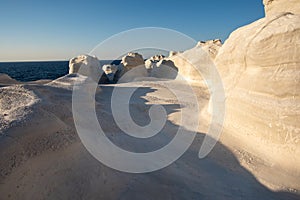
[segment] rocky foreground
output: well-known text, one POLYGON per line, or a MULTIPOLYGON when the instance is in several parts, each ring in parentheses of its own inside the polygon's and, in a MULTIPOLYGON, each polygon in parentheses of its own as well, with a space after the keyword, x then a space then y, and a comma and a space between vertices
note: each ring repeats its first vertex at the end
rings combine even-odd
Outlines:
MULTIPOLYGON (((197 46, 184 52, 171 52, 169 57, 155 56, 146 61, 139 54, 131 53, 124 57, 119 66, 101 66, 95 57, 84 55, 70 60, 70 74, 53 81, 42 81, 26 83, 20 83, 5 75, 0 75, 0 156, 0 185, 1 199, 300 199, 300 125, 300 59, 299 37, 300 33, 300 10, 297 1, 270 0, 264 2, 266 6, 266 17, 233 32, 223 46, 219 40, 199 42, 197 46), (180 114, 183 108, 166 86, 171 85, 179 90, 183 96, 190 96, 186 91, 180 91, 183 82, 176 78, 176 74, 185 77, 192 86, 198 99, 200 126, 193 144, 181 158, 169 166, 156 172, 141 174, 122 173, 105 166, 95 159, 84 147, 76 132, 72 111, 72 91, 74 82, 84 75, 92 75, 95 80, 99 79, 99 73, 102 69, 106 73, 100 80, 113 83, 125 73, 140 65, 145 65, 144 69, 139 71, 122 83, 114 84, 100 84, 97 89, 95 105, 99 122, 111 141, 123 148, 135 151, 156 149, 168 143, 181 125, 180 114), (129 139, 115 124, 110 107, 112 89, 121 87, 125 92, 134 87, 140 87, 129 101, 132 116, 139 125, 146 125, 149 121, 148 110, 151 105, 160 104, 166 108, 168 120, 160 135, 147 142, 129 139), (211 101, 207 86, 201 82, 202 78, 194 69, 192 65, 201 63, 203 73, 210 75, 209 65, 204 64, 209 58, 214 62, 224 83, 226 112, 224 127, 221 137, 211 153, 203 159, 198 159, 199 149, 207 132, 211 113, 209 107, 211 101), (175 74, 169 74, 163 69, 164 64, 174 68, 175 74), (78 75, 79 65, 86 69, 83 74, 78 75), (206 53, 199 56, 199 50, 206 53), (193 63, 185 62, 192 58, 193 63)), ((192 105, 187 99, 186 105, 192 105)))
MULTIPOLYGON (((67 76, 51 83, 43 85, 38 84, 32 85, 10 86, 1 89, 6 98, 18 99, 22 101, 17 103, 24 106, 10 112, 6 117, 8 117, 14 113, 22 113, 26 115, 19 121, 14 121, 8 126, 2 128, 2 134, 0 143, 1 161, 0 165, 1 173, 0 182, 1 196, 5 199, 139 199, 209 199, 213 198, 230 199, 297 199, 297 195, 289 184, 299 187, 297 178, 284 175, 273 169, 262 159, 243 150, 241 146, 233 148, 234 142, 225 144, 220 141, 206 159, 198 160, 198 152, 204 137, 207 126, 205 119, 201 119, 202 123, 199 131, 191 147, 180 159, 168 167, 153 173, 143 174, 130 174, 119 172, 105 166, 91 156, 82 144, 75 130, 72 115, 71 101, 72 91, 70 87, 73 77, 67 76), (269 180, 270 177, 278 176, 275 180, 269 180), (256 175, 250 172, 255 169, 256 175)), ((152 149, 166 144, 172 139, 180 123, 178 117, 179 104, 174 100, 174 96, 156 80, 156 82, 143 81, 113 85, 101 85, 97 91, 96 100, 96 108, 100 123, 110 139, 121 147, 137 151, 141 149, 152 149), (147 143, 145 142, 133 141, 120 131, 114 123, 110 108, 110 95, 114 87, 130 88, 135 86, 139 87, 130 103, 133 116, 138 118, 142 122, 146 122, 149 116, 143 111, 153 104, 164 105, 169 116, 162 135, 147 143)), ((202 109, 207 105, 209 96, 206 89, 199 86, 194 86, 200 101, 198 106, 202 109)), ((179 89, 181 82, 173 81, 163 81, 163 84, 176 84, 179 89)))

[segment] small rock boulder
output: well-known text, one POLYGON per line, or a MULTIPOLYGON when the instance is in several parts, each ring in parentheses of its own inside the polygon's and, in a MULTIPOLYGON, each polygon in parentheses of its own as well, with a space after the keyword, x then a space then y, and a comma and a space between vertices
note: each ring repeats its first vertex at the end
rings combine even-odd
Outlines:
POLYGON ((125 55, 122 59, 121 63, 124 67, 125 70, 129 70, 135 67, 140 66, 145 64, 144 60, 142 56, 143 55, 141 55, 137 53, 133 53, 132 52, 128 53, 126 56, 125 55))
POLYGON ((103 72, 101 68, 99 60, 98 61, 97 57, 89 55, 80 55, 69 60, 69 74, 75 73, 79 73, 82 75, 91 77, 94 81, 98 82, 103 72))

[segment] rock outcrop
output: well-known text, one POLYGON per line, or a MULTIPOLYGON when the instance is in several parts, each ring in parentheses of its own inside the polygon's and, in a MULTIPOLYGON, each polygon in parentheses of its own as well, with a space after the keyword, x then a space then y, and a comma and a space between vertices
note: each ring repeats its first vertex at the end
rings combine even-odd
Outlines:
POLYGON ((265 1, 267 13, 266 17, 233 32, 220 50, 215 61, 217 67, 222 78, 226 93, 226 117, 224 126, 225 132, 231 135, 235 138, 250 152, 269 162, 272 166, 282 168, 295 176, 300 176, 300 122, 300 42, 300 15, 296 15, 289 12, 277 14, 282 11, 296 11, 299 7, 299 1, 265 1), (289 9, 285 8, 287 5, 289 9))
POLYGON ((145 61, 145 65, 146 69, 152 69, 156 67, 156 63, 157 63, 165 58, 165 56, 163 55, 155 55, 151 57, 145 61))
POLYGON ((140 66, 145 64, 144 60, 142 56, 143 55, 141 55, 137 53, 130 52, 125 56, 123 57, 121 63, 124 67, 124 69, 128 71, 129 70, 130 70, 135 67, 140 66))
POLYGON ((294 14, 300 14, 300 1, 298 0, 263 0, 265 7, 266 16, 270 16, 276 14, 278 14, 286 12, 290 12, 294 14))
POLYGON ((102 69, 106 75, 110 83, 111 82, 116 82, 119 77, 118 76, 120 72, 121 74, 121 70, 119 66, 120 65, 109 64, 107 64, 102 66, 102 69))
POLYGON ((150 60, 154 61, 158 61, 157 62, 164 59, 166 57, 163 55, 155 55, 151 57, 150 56, 150 60))
POLYGON ((216 40, 201 41, 197 43, 197 46, 201 47, 201 48, 209 54, 212 59, 216 59, 215 58, 219 50, 222 45, 222 43, 220 39, 214 39, 216 40))
POLYGON ((160 60, 159 62, 155 63, 155 65, 151 71, 151 75, 150 76, 152 77, 164 79, 176 79, 178 72, 178 70, 176 66, 175 66, 173 61, 169 60, 160 60))
POLYGON ((6 74, 0 73, 0 84, 8 85, 9 84, 16 84, 19 82, 17 81, 6 74))
POLYGON ((209 52, 202 48, 205 46, 208 51, 208 45, 201 45, 198 44, 193 48, 180 53, 179 52, 165 59, 172 61, 176 67, 177 67, 179 76, 178 78, 181 77, 189 81, 192 81, 199 82, 199 80, 203 80, 203 76, 208 77, 210 73, 210 69, 213 65, 213 61, 209 52), (200 71, 196 70, 199 69, 200 71))
POLYGON ((79 55, 79 56, 72 58, 69 62, 69 74, 75 73, 79 73, 82 75, 88 76, 92 78, 94 80, 98 82, 100 78, 101 74, 103 74, 103 72, 101 68, 99 60, 98 61, 97 57, 89 55, 79 55), (80 68, 80 72, 79 70, 80 68))
POLYGON ((119 78, 120 76, 119 82, 129 82, 133 81, 137 78, 143 77, 147 77, 149 72, 147 70, 145 66, 145 63, 143 58, 141 54, 130 52, 125 56, 123 57, 121 62, 119 66, 118 67, 123 70, 120 73, 119 78))

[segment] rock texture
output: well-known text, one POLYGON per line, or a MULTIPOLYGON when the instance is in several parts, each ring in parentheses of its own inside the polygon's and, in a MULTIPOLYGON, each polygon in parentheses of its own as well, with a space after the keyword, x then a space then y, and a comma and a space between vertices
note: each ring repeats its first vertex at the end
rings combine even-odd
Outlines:
POLYGON ((150 59, 150 60, 157 61, 163 60, 165 57, 164 55, 154 55, 156 56, 152 56, 150 59))
POLYGON ((32 111, 31 107, 39 101, 39 98, 31 91, 27 90, 24 86, 20 85, 14 85, 12 86, 0 88, 0 135, 4 133, 4 131, 12 125, 12 123, 17 123, 24 120, 25 116, 27 116, 32 111))
POLYGON ((268 1, 267 8, 267 17, 239 29, 233 32, 220 50, 215 61, 221 75, 226 92, 226 117, 224 127, 226 133, 230 133, 233 137, 237 138, 239 143, 243 143, 245 149, 258 155, 271 165, 283 169, 294 176, 300 177, 300 75, 300 16, 289 13, 285 13, 273 15, 271 13, 283 10, 283 4, 287 3, 290 7, 298 7, 298 1, 278 1, 268 1))
POLYGON ((265 11, 267 16, 271 16, 272 15, 286 12, 290 12, 296 14, 300 14, 300 1, 298 0, 263 0, 263 2, 265 6, 265 11))
POLYGON ((6 85, 11 84, 16 84, 19 82, 17 81, 6 74, 0 73, 0 85, 2 84, 6 85))
POLYGON ((121 64, 124 66, 125 70, 129 70, 135 67, 140 66, 145 64, 143 63, 145 63, 143 58, 142 55, 141 55, 137 53, 133 53, 131 52, 127 54, 127 55, 122 58, 121 64))
POLYGON ((156 67, 156 63, 157 63, 165 58, 165 56, 163 55, 156 55, 151 57, 145 61, 145 65, 146 69, 152 69, 156 67))
POLYGON ((222 43, 220 39, 214 39, 216 40, 202 41, 198 42, 197 46, 199 46, 205 51, 209 54, 212 59, 216 59, 215 58, 219 50, 222 45, 222 43))
POLYGON ((178 69, 178 71, 179 77, 177 78, 181 77, 189 81, 194 81, 199 82, 199 80, 203 80, 203 74, 207 77, 210 73, 210 68, 212 67, 213 63, 211 56, 207 51, 209 46, 207 44, 201 45, 198 45, 191 49, 185 51, 181 53, 177 52, 179 53, 174 54, 166 59, 167 60, 171 60, 178 69), (206 50, 202 48, 205 46, 206 50), (199 67, 200 71, 197 70, 199 67))
POLYGON ((178 72, 178 68, 175 66, 173 61, 169 60, 160 60, 159 62, 155 63, 155 65, 153 69, 151 70, 151 74, 150 76, 152 77, 164 79, 176 79, 178 72))
POLYGON ((76 73, 78 73, 80 68, 80 74, 91 77, 94 80, 98 82, 98 81, 100 77, 103 72, 101 68, 99 60, 98 61, 97 57, 89 55, 80 55, 76 57, 69 60, 69 74, 76 73))
POLYGON ((103 70, 107 77, 110 82, 117 81, 118 77, 119 79, 118 74, 122 71, 119 66, 112 64, 113 65, 107 64, 102 66, 102 70, 103 70))

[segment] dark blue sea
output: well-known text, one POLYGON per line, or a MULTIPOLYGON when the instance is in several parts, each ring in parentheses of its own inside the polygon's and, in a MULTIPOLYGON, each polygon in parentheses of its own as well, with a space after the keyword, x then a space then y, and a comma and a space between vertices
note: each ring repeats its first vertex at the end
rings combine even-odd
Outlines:
MULTIPOLYGON (((44 61, 42 62, 0 62, 0 73, 4 73, 7 74, 14 79, 25 82, 28 81, 34 81, 44 79, 51 79, 53 80, 65 75, 68 74, 69 68, 68 69, 69 63, 68 61, 44 61)), ((107 60, 103 60, 100 64, 108 64, 112 63, 115 64, 119 64, 120 62, 119 60, 111 61, 107 60)))

